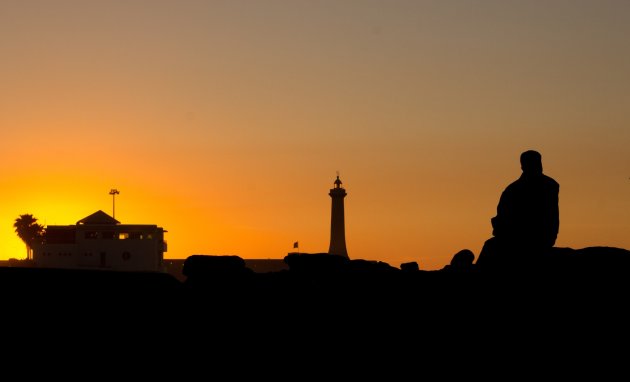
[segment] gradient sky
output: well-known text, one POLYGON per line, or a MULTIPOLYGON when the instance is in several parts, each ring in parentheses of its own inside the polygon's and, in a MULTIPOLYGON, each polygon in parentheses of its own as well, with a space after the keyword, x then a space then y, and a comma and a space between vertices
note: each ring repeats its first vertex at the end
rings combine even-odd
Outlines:
POLYGON ((520 175, 519 154, 527 148, 541 151, 545 173, 560 182, 560 230, 557 247, 615 246, 630 249, 630 6, 629 0, 460 1, 332 0, 309 1, 75 0, 0 0, 0 259, 24 258, 27 252, 11 226, 20 214, 31 213, 43 224, 72 224, 100 209, 112 215, 112 188, 118 189, 115 218, 126 224, 156 224, 167 229, 168 258, 184 258, 193 254, 230 254, 247 258, 283 258, 299 240, 301 252, 327 252, 329 243, 331 202, 328 192, 338 171, 348 194, 345 200, 347 248, 350 258, 384 261, 394 266, 416 260, 421 269, 441 269, 462 248, 477 254, 491 234, 490 221, 503 188, 520 175))

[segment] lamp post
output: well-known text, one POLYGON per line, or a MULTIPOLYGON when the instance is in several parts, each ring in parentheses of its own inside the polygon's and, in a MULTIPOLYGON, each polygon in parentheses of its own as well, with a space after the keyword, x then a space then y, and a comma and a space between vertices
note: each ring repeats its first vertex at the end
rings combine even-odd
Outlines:
POLYGON ((113 202, 113 214, 112 216, 115 220, 115 195, 116 195, 120 193, 117 189, 111 189, 109 193, 111 196, 112 194, 113 202))

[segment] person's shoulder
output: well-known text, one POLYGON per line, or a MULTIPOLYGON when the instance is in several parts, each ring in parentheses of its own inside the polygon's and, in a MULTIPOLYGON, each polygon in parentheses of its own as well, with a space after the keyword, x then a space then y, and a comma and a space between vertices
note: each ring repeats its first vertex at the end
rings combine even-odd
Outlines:
POLYGON ((556 188, 559 188, 559 183, 553 178, 547 175, 543 174, 543 179, 550 185, 556 188))
POLYGON ((522 183, 523 182, 521 178, 519 178, 510 183, 506 186, 503 192, 510 192, 515 189, 519 188, 522 183))

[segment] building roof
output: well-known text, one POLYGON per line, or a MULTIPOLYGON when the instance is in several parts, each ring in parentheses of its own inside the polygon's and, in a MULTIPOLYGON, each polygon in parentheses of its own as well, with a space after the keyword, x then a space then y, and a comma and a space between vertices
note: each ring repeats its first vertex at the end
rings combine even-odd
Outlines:
POLYGON ((109 224, 113 225, 120 224, 120 222, 107 214, 101 210, 98 211, 78 221, 76 225, 82 225, 105 224, 109 224))

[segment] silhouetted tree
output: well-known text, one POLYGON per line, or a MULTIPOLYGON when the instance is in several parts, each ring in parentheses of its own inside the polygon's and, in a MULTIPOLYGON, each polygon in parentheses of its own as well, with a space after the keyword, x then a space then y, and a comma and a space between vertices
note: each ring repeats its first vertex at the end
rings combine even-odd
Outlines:
POLYGON ((25 243, 27 252, 27 259, 32 259, 32 245, 42 240, 45 229, 43 225, 37 223, 37 219, 31 214, 22 214, 15 220, 14 225, 15 231, 20 239, 25 243))

